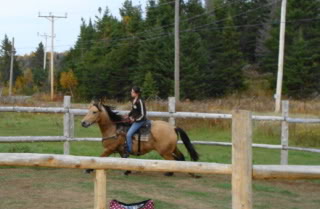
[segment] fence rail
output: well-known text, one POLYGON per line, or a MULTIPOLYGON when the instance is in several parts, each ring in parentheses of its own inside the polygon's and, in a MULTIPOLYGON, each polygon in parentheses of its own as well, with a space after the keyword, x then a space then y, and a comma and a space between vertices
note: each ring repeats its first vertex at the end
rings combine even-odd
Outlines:
MULTIPOLYGON (((127 159, 111 157, 106 158, 65 155, 49 154, 10 153, 0 153, 0 166, 33 166, 42 167, 65 168, 92 169, 104 169, 127 170, 139 171, 162 172, 196 173, 201 174, 225 174, 230 175, 232 172, 232 165, 228 164, 211 163, 201 162, 188 162, 160 160, 127 159)), ((320 179, 320 166, 285 165, 287 166, 275 165, 253 165, 253 178, 258 179, 320 179)))
MULTIPOLYGON (((87 114, 88 110, 82 109, 61 108, 57 107, 21 107, 17 106, 15 107, 0 107, 0 112, 15 112, 38 113, 69 113, 75 115, 79 115, 79 116, 87 114)), ((156 117, 171 118, 169 117, 178 118, 184 118, 207 119, 232 119, 232 114, 211 113, 207 113, 185 112, 178 112, 172 113, 168 112, 164 112, 148 111, 148 116, 152 117, 156 117)), ((286 121, 289 123, 320 123, 320 119, 316 118, 313 119, 309 118, 297 118, 278 116, 269 116, 253 115, 252 118, 253 120, 262 121, 286 121)), ((128 113, 129 111, 118 110, 118 112, 123 115, 128 113)))

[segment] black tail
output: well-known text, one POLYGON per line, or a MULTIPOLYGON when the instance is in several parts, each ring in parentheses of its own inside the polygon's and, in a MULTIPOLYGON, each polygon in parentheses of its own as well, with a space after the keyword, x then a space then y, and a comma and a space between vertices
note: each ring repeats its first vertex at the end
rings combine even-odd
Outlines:
POLYGON ((193 161, 197 161, 199 159, 199 155, 196 151, 190 140, 188 136, 184 130, 180 128, 175 128, 175 130, 178 136, 179 134, 181 138, 190 155, 190 156, 193 161))

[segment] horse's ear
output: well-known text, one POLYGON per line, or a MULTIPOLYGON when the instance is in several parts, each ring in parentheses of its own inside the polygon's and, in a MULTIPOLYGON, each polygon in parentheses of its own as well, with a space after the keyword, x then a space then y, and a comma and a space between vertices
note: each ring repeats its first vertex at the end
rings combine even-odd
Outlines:
POLYGON ((102 100, 99 100, 99 102, 97 104, 99 110, 101 111, 102 107, 102 100))
POLYGON ((95 105, 99 103, 99 100, 96 98, 92 98, 91 103, 93 105, 95 105))

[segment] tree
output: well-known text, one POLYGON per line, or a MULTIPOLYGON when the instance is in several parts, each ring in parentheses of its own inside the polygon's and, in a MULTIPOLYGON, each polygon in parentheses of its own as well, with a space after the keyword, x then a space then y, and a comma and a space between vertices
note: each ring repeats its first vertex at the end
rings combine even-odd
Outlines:
MULTIPOLYGON (((318 46, 320 42, 320 25, 319 21, 312 21, 316 18, 318 18, 318 8, 320 8, 320 2, 316 1, 288 0, 286 34, 283 85, 283 93, 294 98, 306 98, 311 97, 320 93, 320 87, 319 83, 320 75, 320 50, 318 46)), ((263 70, 266 72, 271 72, 273 75, 270 81, 274 89, 276 85, 278 54, 279 24, 273 26, 270 37, 267 41, 266 44, 268 51, 264 56, 263 63, 263 70)), ((279 11, 276 19, 279 23, 279 11)))
POLYGON ((156 98, 158 96, 158 92, 155 81, 154 82, 153 76, 151 72, 148 72, 145 76, 144 82, 143 85, 143 97, 146 98, 156 98))
POLYGON ((42 42, 40 42, 36 50, 31 56, 31 64, 30 66, 33 72, 32 74, 33 76, 34 85, 36 85, 39 89, 44 90, 48 83, 48 74, 49 70, 47 67, 44 69, 43 69, 45 50, 43 45, 42 42))
MULTIPOLYGON (((0 69, 0 86, 2 82, 2 86, 3 85, 9 82, 10 73, 11 53, 12 48, 12 44, 9 40, 6 34, 1 44, 0 51, 0 64, 1 62, 0 69)), ((13 83, 20 74, 21 76, 21 73, 16 56, 14 56, 13 69, 13 83)))
MULTIPOLYGON (((146 17, 142 18, 141 7, 133 5, 131 0, 126 0, 120 10, 121 19, 117 19, 110 14, 107 8, 104 13, 100 10, 95 20, 87 22, 83 20, 79 37, 75 46, 66 57, 64 64, 64 70, 72 69, 77 78, 79 83, 77 91, 82 98, 90 99, 94 97, 106 97, 121 100, 128 99, 131 85, 146 86, 155 86, 160 98, 166 98, 173 94, 174 86, 174 2, 170 0, 148 0, 146 10, 146 17)), ((252 63, 256 62, 255 47, 259 34, 260 27, 264 22, 265 15, 268 11, 255 8, 265 6, 265 2, 271 0, 211 0, 210 9, 204 8, 201 0, 181 1, 181 25, 180 40, 181 45, 180 72, 181 98, 202 99, 220 96, 240 90, 245 87, 242 69, 246 63, 252 63), (258 26, 256 27, 238 27, 246 24, 258 26)))
POLYGON ((62 72, 60 78, 60 86, 61 84, 62 88, 67 89, 70 91, 72 97, 74 96, 73 91, 74 87, 75 89, 78 84, 78 81, 73 72, 71 70, 67 72, 62 72))
POLYGON ((43 69, 44 58, 45 50, 44 52, 44 47, 42 43, 43 42, 40 42, 36 50, 32 55, 31 64, 31 68, 33 69, 40 68, 38 69, 43 69))
POLYGON ((147 13, 146 21, 146 26, 144 36, 140 43, 138 62, 139 62, 139 72, 134 75, 135 84, 142 86, 144 82, 145 75, 149 72, 151 72, 158 88, 159 92, 159 97, 166 98, 171 95, 173 95, 174 79, 174 65, 173 61, 174 55, 174 39, 172 31, 173 31, 174 11, 174 4, 170 4, 170 0, 160 0, 158 4, 154 1, 149 1, 146 9, 147 13))
POLYGON ((123 6, 124 7, 120 8, 120 14, 122 18, 123 25, 127 34, 133 34, 139 31, 140 31, 142 24, 142 14, 141 7, 139 6, 133 6, 132 1, 130 0, 126 0, 123 4, 123 6))
POLYGON ((41 89, 41 90, 45 90, 46 85, 47 87, 48 81, 47 83, 48 75, 48 70, 45 70, 41 68, 36 68, 32 70, 34 72, 32 73, 33 77, 34 85, 35 85, 41 89))
MULTIPOLYGON (((209 54, 207 46, 207 35, 208 31, 200 30, 198 31, 194 31, 182 33, 180 34, 181 52, 180 60, 181 62, 180 68, 181 92, 181 97, 191 99, 203 99, 208 95, 206 90, 211 84, 205 82, 206 74, 209 67, 209 54)), ((188 31, 188 28, 195 28, 201 25, 208 24, 209 18, 205 13, 205 9, 203 8, 200 0, 190 0, 181 8, 183 8, 181 28, 188 31)))
POLYGON ((212 84, 209 90, 212 96, 222 96, 228 93, 241 90, 245 87, 242 69, 245 64, 240 48, 239 39, 239 33, 235 30, 233 20, 230 15, 229 15, 222 32, 221 37, 225 37, 222 41, 222 46, 218 52, 216 62, 211 74, 208 77, 210 83, 210 80, 212 84))
POLYGON ((24 71, 23 75, 19 76, 18 77, 15 82, 15 89, 16 93, 21 94, 27 95, 31 95, 34 93, 35 87, 33 81, 33 74, 31 69, 29 68, 24 71))
POLYGON ((149 72, 151 72, 159 90, 159 97, 163 98, 167 98, 169 95, 173 95, 173 91, 174 81, 173 83, 174 75, 174 70, 173 59, 174 55, 173 44, 173 37, 169 36, 165 36, 157 39, 150 39, 142 42, 139 49, 139 56, 138 60, 139 64, 139 71, 135 74, 133 76, 136 85, 142 86, 144 81, 145 75, 149 72))

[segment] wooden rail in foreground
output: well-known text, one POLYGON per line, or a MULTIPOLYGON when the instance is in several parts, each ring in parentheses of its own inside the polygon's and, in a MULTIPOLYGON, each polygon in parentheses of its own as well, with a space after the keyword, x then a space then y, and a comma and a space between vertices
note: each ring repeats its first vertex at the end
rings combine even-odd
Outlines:
MULTIPOLYGON (((131 159, 127 159, 110 157, 106 158, 65 155, 47 154, 12 153, 0 153, 0 166, 16 166, 39 167, 65 168, 88 169, 97 169, 128 170, 139 171, 162 172, 196 173, 203 174, 224 174, 231 175, 232 167, 230 164, 209 163, 203 162, 185 162, 177 161, 155 160, 131 159)), ((320 179, 320 166, 283 165, 253 165, 253 172, 252 177, 255 179, 320 179)))

